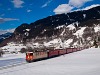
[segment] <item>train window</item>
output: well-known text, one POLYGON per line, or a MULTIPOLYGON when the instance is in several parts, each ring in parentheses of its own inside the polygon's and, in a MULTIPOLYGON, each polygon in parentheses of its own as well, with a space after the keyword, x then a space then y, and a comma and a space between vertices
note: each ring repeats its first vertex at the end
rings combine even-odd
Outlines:
POLYGON ((38 54, 38 52, 36 52, 36 57, 38 54))
POLYGON ((33 56, 33 53, 30 53, 30 56, 33 56))
POLYGON ((39 52, 39 55, 41 55, 41 52, 39 52))
POLYGON ((42 52, 40 52, 40 55, 42 55, 42 52))
POLYGON ((40 52, 38 52, 38 54, 39 56, 40 52))

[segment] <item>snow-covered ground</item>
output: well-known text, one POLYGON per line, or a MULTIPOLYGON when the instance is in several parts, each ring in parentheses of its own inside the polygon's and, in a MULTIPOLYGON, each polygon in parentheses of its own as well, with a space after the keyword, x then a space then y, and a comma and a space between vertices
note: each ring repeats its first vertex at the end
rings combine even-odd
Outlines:
POLYGON ((92 49, 88 49, 81 51, 77 52, 64 55, 54 58, 46 60, 35 62, 31 63, 18 66, 14 67, 1 70, 0 71, 0 75, 100 75, 100 48, 94 49, 96 48, 90 48, 92 49))
POLYGON ((14 65, 17 64, 15 65, 26 62, 25 59, 25 54, 23 53, 24 54, 19 53, 17 54, 5 54, 1 57, 0 58, 0 68, 8 66, 14 65))
POLYGON ((80 27, 82 28, 77 31, 75 31, 77 32, 73 34, 76 35, 78 39, 79 35, 81 38, 83 34, 86 27, 80 27))
POLYGON ((5 52, 9 52, 9 53, 13 52, 18 53, 18 50, 19 52, 22 48, 26 48, 27 47, 22 44, 16 44, 13 42, 11 42, 7 44, 7 45, 0 48, 2 50, 5 52))

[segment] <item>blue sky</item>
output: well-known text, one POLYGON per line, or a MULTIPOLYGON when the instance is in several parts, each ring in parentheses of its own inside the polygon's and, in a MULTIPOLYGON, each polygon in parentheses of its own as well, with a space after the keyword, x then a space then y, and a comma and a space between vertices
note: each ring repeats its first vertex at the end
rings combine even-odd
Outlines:
POLYGON ((47 17, 51 15, 66 13, 67 13, 74 10, 81 9, 94 4, 100 4, 100 0, 0 0, 0 30, 3 30, 12 29, 17 27, 23 23, 27 23, 30 24, 30 23, 43 18, 47 17))

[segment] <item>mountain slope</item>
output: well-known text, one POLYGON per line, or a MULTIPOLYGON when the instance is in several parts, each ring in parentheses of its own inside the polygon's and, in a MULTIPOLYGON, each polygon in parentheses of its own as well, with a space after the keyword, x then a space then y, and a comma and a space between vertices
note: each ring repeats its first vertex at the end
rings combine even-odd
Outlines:
POLYGON ((56 45, 57 47, 59 43, 59 45, 60 46, 62 42, 66 44, 64 45, 67 45, 67 47, 82 45, 86 45, 88 44, 89 46, 94 43, 92 42, 99 37, 96 36, 99 36, 100 30, 100 6, 98 6, 93 8, 92 8, 88 10, 85 10, 72 12, 65 14, 56 15, 50 16, 46 18, 39 20, 30 24, 27 24, 25 23, 21 25, 15 29, 14 34, 11 39, 11 41, 18 43, 25 43, 23 44, 31 43, 33 44, 38 42, 40 44, 48 43, 53 40, 56 39, 58 39, 58 43, 56 43, 56 45), (59 38, 61 41, 59 42, 59 38), (71 42, 69 41, 70 39, 71 41, 71 42))
POLYGON ((84 24, 85 22, 90 21, 91 23, 91 21, 96 19, 100 19, 100 6, 87 10, 82 11, 70 12, 72 13, 58 15, 50 16, 46 18, 42 19, 30 24, 31 25, 25 24, 23 24, 17 28, 16 28, 15 32, 22 34, 26 32, 25 31, 26 28, 31 30, 29 32, 29 37, 32 38, 34 38, 38 36, 42 36, 41 31, 42 33, 45 28, 47 33, 49 32, 49 35, 46 36, 50 36, 49 37, 53 35, 53 33, 55 33, 55 35, 58 30, 57 31, 53 29, 56 27, 62 25, 66 25, 66 26, 73 23, 76 23, 74 24, 76 28, 78 25, 78 27, 82 26, 80 27, 87 26, 93 26, 93 22, 92 24, 87 24, 89 25, 84 24))
POLYGON ((10 32, 0 35, 0 43, 5 39, 9 38, 13 33, 8 33, 10 32))

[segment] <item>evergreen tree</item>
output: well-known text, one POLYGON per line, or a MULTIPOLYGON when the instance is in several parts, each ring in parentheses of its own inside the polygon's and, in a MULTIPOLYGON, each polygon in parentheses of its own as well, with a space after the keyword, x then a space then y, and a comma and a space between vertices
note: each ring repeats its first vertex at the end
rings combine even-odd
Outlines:
POLYGON ((94 45, 96 49, 98 46, 96 40, 94 40, 93 47, 94 45))

